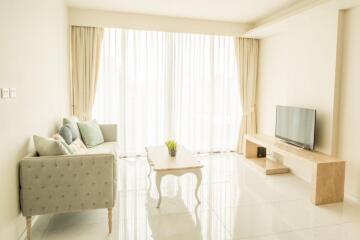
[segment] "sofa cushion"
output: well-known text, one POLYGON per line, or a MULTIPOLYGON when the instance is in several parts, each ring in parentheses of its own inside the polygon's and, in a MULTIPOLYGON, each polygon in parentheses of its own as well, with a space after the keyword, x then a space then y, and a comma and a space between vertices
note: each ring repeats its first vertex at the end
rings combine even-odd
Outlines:
POLYGON ((60 140, 56 140, 52 138, 47 138, 34 135, 33 137, 34 143, 36 150, 40 157, 41 156, 49 156, 62 155, 66 155, 71 154, 63 145, 60 140))
POLYGON ((117 142, 105 142, 92 148, 89 148, 87 152, 87 154, 109 154, 107 153, 113 154, 117 158, 119 151, 117 142))
POLYGON ((100 144, 104 142, 104 138, 103 137, 102 132, 99 126, 95 120, 91 120, 93 121, 83 122, 79 122, 77 123, 81 134, 82 139, 86 146, 89 148, 93 147, 100 144))

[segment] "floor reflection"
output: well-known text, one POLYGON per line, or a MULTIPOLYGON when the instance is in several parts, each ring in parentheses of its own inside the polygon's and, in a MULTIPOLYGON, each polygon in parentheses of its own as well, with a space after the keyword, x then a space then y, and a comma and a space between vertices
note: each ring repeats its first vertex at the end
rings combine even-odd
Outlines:
MULTIPOLYGON (((196 186, 196 177, 192 174, 186 174, 180 177, 169 175, 163 178, 161 187, 163 195, 162 202, 160 208, 156 208, 158 197, 158 193, 155 184, 155 174, 150 175, 150 182, 147 175, 148 171, 148 167, 144 158, 141 162, 138 158, 136 162, 130 160, 122 162, 124 167, 121 172, 122 180, 121 192, 121 197, 118 202, 120 219, 119 226, 119 235, 118 239, 161 239, 187 239, 192 240, 213 239, 220 240, 229 238, 228 232, 214 212, 210 209, 207 201, 212 188, 211 184, 202 184, 199 190, 201 204, 198 204, 194 195, 194 191, 196 186)), ((210 176, 206 171, 203 175, 210 176)))
POLYGON ((171 202, 172 205, 176 206, 177 210, 182 214, 175 213, 171 213, 163 215, 162 214, 158 214, 155 212, 159 210, 155 207, 159 198, 153 198, 149 192, 147 192, 147 203, 146 205, 148 221, 152 234, 152 238, 156 240, 161 240, 170 239, 173 237, 177 237, 180 239, 191 239, 202 240, 201 228, 201 224, 198 216, 198 212, 200 204, 198 204, 192 209, 188 209, 183 200, 182 195, 182 190, 180 186, 175 197, 163 197, 163 202, 171 202))

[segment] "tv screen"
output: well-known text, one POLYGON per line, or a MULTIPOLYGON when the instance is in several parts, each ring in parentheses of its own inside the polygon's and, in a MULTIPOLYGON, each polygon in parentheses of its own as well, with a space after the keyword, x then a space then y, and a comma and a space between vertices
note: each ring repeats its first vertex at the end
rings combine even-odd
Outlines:
POLYGON ((276 106, 276 119, 275 136, 291 144, 293 144, 306 149, 313 150, 315 143, 315 137, 316 115, 316 110, 295 107, 283 106, 276 106))

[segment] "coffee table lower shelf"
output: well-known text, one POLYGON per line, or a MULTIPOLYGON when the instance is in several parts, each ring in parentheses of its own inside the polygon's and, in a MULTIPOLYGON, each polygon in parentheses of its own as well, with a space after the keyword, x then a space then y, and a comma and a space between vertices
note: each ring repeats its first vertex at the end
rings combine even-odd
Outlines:
POLYGON ((287 173, 290 171, 289 168, 284 165, 273 160, 271 160, 267 158, 246 158, 246 161, 257 168, 258 170, 267 175, 278 174, 287 173))

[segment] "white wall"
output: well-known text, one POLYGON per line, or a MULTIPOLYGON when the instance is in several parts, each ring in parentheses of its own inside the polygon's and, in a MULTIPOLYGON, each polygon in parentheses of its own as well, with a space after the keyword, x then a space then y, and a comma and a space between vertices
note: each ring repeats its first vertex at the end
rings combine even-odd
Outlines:
POLYGON ((19 161, 28 151, 31 146, 30 137, 34 134, 38 134, 48 136, 53 133, 62 116, 69 114, 70 107, 69 101, 68 44, 67 9, 62 1, 52 0, 1 0, 0 8, 0 87, 17 87, 17 98, 11 99, 0 99, 0 163, 0 239, 16 240, 25 228, 25 223, 19 209, 19 184, 18 165, 19 161))
MULTIPOLYGON (((332 10, 326 11, 322 14, 292 26, 280 33, 262 38, 260 42, 260 61, 258 85, 258 132, 267 134, 274 135, 275 121, 275 105, 280 104, 313 108, 318 109, 317 150, 329 154, 333 153, 338 157, 346 161, 345 195, 356 201, 360 201, 360 158, 357 152, 360 146, 360 130, 358 126, 360 122, 360 96, 359 92, 360 86, 360 9, 359 4, 345 11, 332 10)), ((284 159, 285 163, 298 175, 311 182, 312 169, 310 164, 289 159, 284 159)))
MULTIPOLYGON (((338 21, 339 11, 331 11, 297 23, 285 31, 260 40, 259 71, 257 99, 258 121, 258 132, 266 134, 273 135, 275 131, 276 105, 286 105, 317 109, 316 150, 329 154, 332 152, 333 119, 334 106, 335 69, 336 65, 338 21)), ((312 170, 309 163, 292 162, 291 159, 285 159, 285 163, 297 174, 310 181, 312 170)))
POLYGON ((86 26, 111 27, 146 30, 177 32, 184 32, 208 34, 239 36, 246 32, 250 28, 250 24, 246 24, 231 22, 217 21, 203 20, 184 18, 160 16, 141 14, 137 14, 117 12, 97 10, 70 8, 69 15, 69 21, 71 25, 86 26))
POLYGON ((333 108, 333 92, 335 81, 335 74, 337 34, 337 11, 323 16, 319 16, 317 20, 312 19, 308 21, 293 27, 286 31, 267 38, 261 39, 260 44, 260 57, 258 87, 258 98, 259 132, 262 132, 273 135, 275 130, 275 105, 289 105, 317 109, 317 113, 319 130, 317 128, 317 150, 327 153, 331 153, 331 120, 333 108))
POLYGON ((342 63, 343 67, 342 76, 340 86, 340 100, 339 129, 338 156, 346 161, 346 178, 345 191, 353 197, 360 199, 360 156, 358 152, 360 147, 360 130, 359 126, 360 122, 360 6, 349 10, 345 12, 344 24, 343 53, 342 63))

